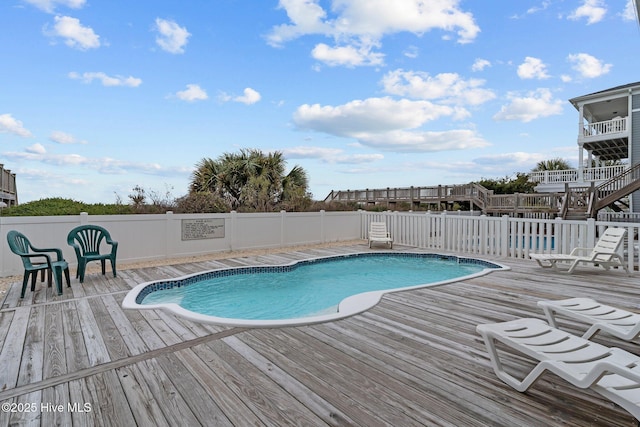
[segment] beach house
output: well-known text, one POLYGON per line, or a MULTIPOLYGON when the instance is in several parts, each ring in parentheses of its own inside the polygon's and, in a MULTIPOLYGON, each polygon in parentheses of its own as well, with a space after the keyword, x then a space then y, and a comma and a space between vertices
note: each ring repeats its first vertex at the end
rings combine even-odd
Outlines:
POLYGON ((573 98, 569 100, 578 113, 577 139, 579 159, 577 169, 531 172, 530 179, 538 183, 536 192, 573 192, 576 199, 590 200, 592 212, 608 207, 613 211, 623 211, 640 215, 640 81, 573 98))

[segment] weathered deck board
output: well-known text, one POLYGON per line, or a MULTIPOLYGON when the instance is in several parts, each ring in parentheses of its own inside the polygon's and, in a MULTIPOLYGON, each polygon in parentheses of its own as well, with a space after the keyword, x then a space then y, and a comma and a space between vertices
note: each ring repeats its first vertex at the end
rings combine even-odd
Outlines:
MULTIPOLYGON (((300 259, 369 250, 364 244, 345 247, 300 249, 296 251, 119 271, 117 275, 88 274, 83 285, 74 280, 61 297, 41 282, 21 300, 19 296, 21 283, 14 284, 3 301, 0 318, 0 402, 14 404, 15 412, 0 412, 0 425, 185 425, 348 425, 511 426, 516 425, 635 426, 633 416, 591 391, 578 389, 551 375, 544 375, 527 393, 519 393, 502 383, 493 373, 483 343, 474 330, 477 324, 523 317, 544 317, 536 305, 537 300, 589 296, 609 304, 639 312, 640 284, 638 272, 629 278, 622 272, 580 267, 575 275, 541 269, 531 260, 495 259, 513 269, 438 287, 388 294, 374 309, 350 318, 323 324, 292 328, 266 329, 234 328, 194 323, 162 311, 123 311, 120 305, 127 291, 139 283, 232 266, 284 264, 300 259)), ((640 354, 639 344, 625 343, 603 334, 594 340, 640 354)), ((505 358, 505 366, 522 373, 532 363, 516 355, 505 358)), ((585 326, 563 319, 559 325, 578 334, 585 326)))

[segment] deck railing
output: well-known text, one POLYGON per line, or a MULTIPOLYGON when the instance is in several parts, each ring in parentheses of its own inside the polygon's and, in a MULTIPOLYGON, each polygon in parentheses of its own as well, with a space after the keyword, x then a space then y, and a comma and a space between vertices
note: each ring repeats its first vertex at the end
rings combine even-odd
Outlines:
POLYGON ((9 170, 4 168, 4 164, 0 164, 0 202, 3 202, 9 206, 17 204, 16 177, 15 173, 13 173, 9 170))
POLYGON ((599 211, 597 216, 599 221, 618 222, 635 222, 640 223, 640 213, 626 212, 617 212, 601 210, 599 211))
POLYGON ((563 193, 515 193, 517 194, 499 195, 492 195, 488 201, 487 209, 491 211, 515 211, 516 213, 522 211, 544 211, 557 212, 560 206, 563 193))
POLYGON ((606 181, 624 172, 628 165, 617 165, 613 166, 609 166, 589 168, 583 168, 581 181, 578 169, 562 170, 538 171, 529 173, 529 180, 533 182, 544 184, 572 183, 579 182, 601 182, 606 181))
POLYGON ((627 117, 618 117, 613 119, 605 121, 599 122, 589 123, 584 126, 583 131, 583 137, 598 136, 602 135, 618 133, 622 132, 626 132, 627 128, 627 117))
POLYGON ((325 199, 324 202, 354 202, 363 204, 370 203, 398 202, 434 204, 459 201, 471 201, 482 209, 487 204, 487 200, 493 192, 475 183, 458 185, 444 185, 420 187, 408 187, 377 189, 349 190, 332 191, 325 199))

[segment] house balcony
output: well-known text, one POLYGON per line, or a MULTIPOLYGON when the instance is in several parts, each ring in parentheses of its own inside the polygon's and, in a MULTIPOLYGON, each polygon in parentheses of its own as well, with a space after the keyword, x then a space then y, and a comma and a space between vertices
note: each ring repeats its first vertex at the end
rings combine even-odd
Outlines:
POLYGON ((580 139, 584 141, 590 141, 611 139, 628 137, 627 117, 617 117, 610 120, 585 124, 583 128, 583 132, 580 139))
POLYGON ((577 187, 590 186, 592 182, 597 186, 620 174, 629 168, 627 164, 608 166, 578 169, 541 171, 533 172, 529 173, 529 180, 538 184, 535 189, 538 192, 564 192, 566 183, 571 187, 577 187))
POLYGON ((589 156, 589 161, 585 164, 590 165, 593 158, 603 161, 618 161, 629 158, 629 150, 630 128, 628 121, 628 117, 614 117, 613 119, 602 121, 587 123, 582 127, 582 131, 578 138, 578 144, 581 149, 586 151, 589 156))

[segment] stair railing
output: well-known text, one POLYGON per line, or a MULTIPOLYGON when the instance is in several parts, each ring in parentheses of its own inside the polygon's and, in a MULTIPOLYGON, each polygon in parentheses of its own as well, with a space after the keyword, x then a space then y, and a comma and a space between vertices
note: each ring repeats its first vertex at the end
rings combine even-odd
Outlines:
POLYGON ((598 186, 595 190, 595 211, 599 210, 634 191, 640 187, 640 163, 633 166, 621 173, 613 177, 604 183, 598 186))

